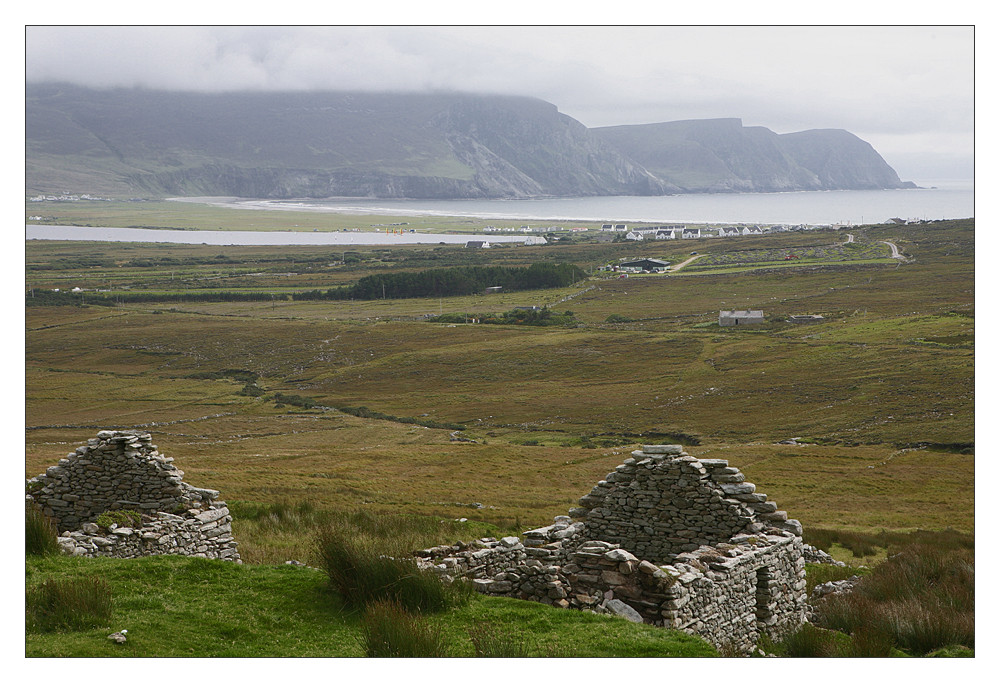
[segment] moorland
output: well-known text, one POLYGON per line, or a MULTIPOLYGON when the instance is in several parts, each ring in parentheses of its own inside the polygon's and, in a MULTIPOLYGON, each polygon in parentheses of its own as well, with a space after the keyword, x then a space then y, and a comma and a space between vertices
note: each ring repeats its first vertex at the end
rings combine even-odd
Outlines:
MULTIPOLYGON (((726 458, 811 534, 833 534, 832 553, 857 565, 836 534, 897 534, 926 530, 971 537, 974 527, 974 220, 905 224, 697 241, 700 258, 676 273, 622 277, 599 269, 622 258, 657 257, 676 264, 689 258, 690 242, 599 243, 579 235, 539 246, 504 245, 478 250, 442 245, 354 248, 115 244, 30 241, 26 243, 26 477, 37 475, 101 428, 144 428, 197 486, 219 489, 234 512, 234 529, 246 567, 281 583, 287 560, 311 561, 316 523, 334 516, 356 514, 441 520, 437 532, 420 538, 430 543, 511 533, 548 524, 642 443, 681 443, 695 457, 726 458), (365 276, 459 266, 527 266, 534 263, 575 264, 590 276, 569 286, 491 294, 367 300, 300 300, 293 293, 351 285, 365 276), (550 310, 559 324, 480 324, 464 322, 532 306, 550 310), (719 309, 763 309, 767 321, 761 327, 723 328, 717 322, 719 309), (799 326, 786 320, 796 314, 822 314, 820 323, 799 326), (227 292, 265 293, 258 301, 224 300, 227 292), (55 288, 72 294, 57 300, 42 295, 55 288), (887 241, 896 245, 905 258, 893 259, 887 241)), ((133 206, 117 208, 120 224, 180 226, 195 209, 171 207, 155 217, 133 206)), ((328 217, 255 212, 254 221, 296 223, 306 230, 328 217)), ((235 229, 247 220, 241 211, 198 208, 217 227, 235 229)), ((66 570, 68 558, 31 565, 29 583, 66 570)), ((49 636, 29 636, 29 651, 52 654, 49 636)), ((860 555, 868 565, 886 556, 882 546, 860 555)), ((60 219, 81 224, 82 203, 60 219)), ((219 571, 189 567, 200 582, 219 571)))

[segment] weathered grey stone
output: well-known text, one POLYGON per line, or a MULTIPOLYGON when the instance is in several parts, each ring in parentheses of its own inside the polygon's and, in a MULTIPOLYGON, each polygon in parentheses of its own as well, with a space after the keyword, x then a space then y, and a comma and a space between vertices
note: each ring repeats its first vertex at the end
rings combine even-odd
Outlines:
POLYGON ((613 599, 607 601, 604 605, 608 612, 624 618, 635 623, 643 623, 643 619, 639 612, 624 602, 618 599, 613 599))
POLYGON ((683 453, 683 446, 679 445, 643 445, 641 453, 645 455, 656 454, 670 454, 679 455, 683 453))

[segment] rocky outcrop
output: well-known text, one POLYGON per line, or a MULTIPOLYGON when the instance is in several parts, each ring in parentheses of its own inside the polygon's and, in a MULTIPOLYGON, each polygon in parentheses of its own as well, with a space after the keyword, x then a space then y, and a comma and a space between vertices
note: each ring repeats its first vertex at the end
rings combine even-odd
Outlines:
POLYGON ((54 522, 61 534, 58 540, 66 553, 85 556, 137 557, 145 555, 176 554, 239 561, 237 543, 232 536, 230 512, 215 490, 194 487, 182 481, 183 472, 172 464, 173 460, 160 454, 147 432, 103 431, 41 474, 26 481, 26 498, 54 522))
POLYGON ((716 645, 748 654, 763 634, 778 639, 801 626, 806 617, 805 575, 800 526, 755 489, 738 470, 722 460, 701 460, 687 455, 679 445, 655 445, 636 452, 580 500, 580 506, 547 527, 527 531, 519 538, 483 539, 471 546, 441 546, 417 552, 422 568, 440 573, 447 581, 461 576, 470 580, 484 593, 542 602, 557 607, 589 610, 681 630, 703 637, 716 645))

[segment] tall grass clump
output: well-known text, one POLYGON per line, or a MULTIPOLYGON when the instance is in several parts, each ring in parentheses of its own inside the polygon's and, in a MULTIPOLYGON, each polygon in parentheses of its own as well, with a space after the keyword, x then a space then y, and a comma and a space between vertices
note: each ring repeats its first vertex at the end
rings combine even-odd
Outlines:
POLYGON ((828 596, 817 605, 818 624, 851 634, 857 648, 884 651, 884 642, 890 640, 892 646, 919 656, 954 644, 974 649, 974 550, 966 547, 955 547, 954 543, 935 545, 920 542, 900 548, 890 547, 889 559, 875 567, 850 593, 828 596))
POLYGON ((106 582, 96 576, 87 578, 51 579, 26 592, 26 627, 29 631, 40 632, 84 630, 106 625, 110 622, 112 611, 112 598, 110 588, 106 582))
POLYGON ((330 587, 340 595, 345 605, 356 608, 372 604, 381 600, 391 599, 404 609, 416 612, 436 612, 464 602, 471 594, 471 589, 466 582, 445 583, 435 573, 421 571, 407 549, 398 543, 363 535, 353 535, 334 527, 327 527, 318 534, 316 546, 321 568, 327 573, 330 587))
POLYGON ((44 514, 38 506, 30 503, 25 506, 25 516, 26 520, 25 531, 25 538, 26 554, 43 556, 59 553, 58 532, 56 526, 52 520, 44 514))
POLYGON ((809 623, 805 623, 800 629, 784 638, 781 642, 781 647, 786 657, 801 658, 815 657, 820 658, 841 656, 841 651, 835 634, 828 630, 816 627, 809 623))
POLYGON ((413 614, 394 600, 380 599, 368 604, 361 622, 360 639, 366 657, 442 657, 448 655, 442 631, 420 614, 413 614))
POLYGON ((502 628, 493 623, 485 622, 477 622, 467 630, 474 648, 476 657, 493 658, 525 658, 529 656, 526 646, 517 632, 502 628))

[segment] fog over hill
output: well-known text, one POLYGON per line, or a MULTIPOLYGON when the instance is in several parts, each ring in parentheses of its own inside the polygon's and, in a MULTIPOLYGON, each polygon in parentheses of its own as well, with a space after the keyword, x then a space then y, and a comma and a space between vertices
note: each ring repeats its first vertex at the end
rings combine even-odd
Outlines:
POLYGON ((264 198, 325 197, 432 198, 521 198, 543 196, 654 195, 677 193, 899 188, 907 186, 870 145, 844 130, 819 130, 780 135, 761 127, 744 127, 737 118, 589 129, 540 98, 452 93, 284 92, 201 93, 129 89, 97 90, 62 84, 33 84, 26 87, 26 193, 90 192, 119 196, 186 196, 217 195, 264 198))

